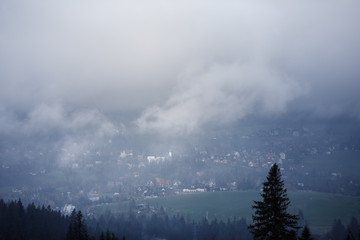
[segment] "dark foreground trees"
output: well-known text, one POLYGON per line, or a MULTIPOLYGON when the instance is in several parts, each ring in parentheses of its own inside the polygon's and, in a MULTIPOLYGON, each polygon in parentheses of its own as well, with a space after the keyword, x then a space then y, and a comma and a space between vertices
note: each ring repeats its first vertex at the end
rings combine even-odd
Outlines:
POLYGON ((70 222, 68 231, 66 236, 66 240, 88 240, 90 239, 88 233, 87 228, 82 215, 81 211, 76 212, 76 210, 74 209, 70 217, 71 222, 70 222))
POLYGON ((250 231, 253 235, 254 239, 269 240, 285 240, 296 239, 297 231, 298 227, 297 226, 298 216, 290 214, 287 211, 290 201, 287 195, 287 191, 284 187, 284 183, 281 179, 281 175, 280 170, 277 164, 274 164, 271 168, 267 177, 267 179, 263 184, 263 190, 261 194, 262 201, 254 201, 253 209, 256 211, 252 216, 253 223, 249 227, 250 231))
MULTIPOLYGON (((101 216, 97 219, 93 218, 84 219, 80 211, 74 211, 71 216, 63 216, 60 212, 52 210, 50 207, 36 207, 33 203, 24 208, 21 201, 9 201, 7 203, 0 199, 0 240, 30 240, 34 239, 39 240, 66 240, 66 235, 68 239, 113 240, 120 240, 118 239, 127 240, 140 240, 145 239, 149 240, 160 239, 177 240, 190 239, 207 240, 212 239, 223 240, 249 240, 253 238, 248 231, 246 219, 240 219, 236 218, 225 221, 215 219, 211 221, 204 219, 198 222, 187 222, 182 215, 168 216, 166 211, 159 211, 159 209, 152 209, 140 214, 131 213, 127 214, 114 215, 109 212, 101 216)), ((334 221, 331 231, 325 235, 319 236, 314 235, 314 239, 329 240, 359 239, 359 222, 353 217, 347 228, 338 220, 334 221)), ((302 232, 300 239, 312 239, 308 229, 305 227, 302 232)))
POLYGON ((307 225, 305 225, 302 232, 300 237, 299 240, 313 240, 312 236, 311 235, 310 231, 307 225))
POLYGON ((27 240, 29 239, 46 240, 50 239, 55 240, 64 240, 69 223, 69 219, 61 214, 60 212, 52 210, 50 207, 40 207, 30 203, 25 209, 20 199, 17 201, 6 202, 0 198, 0 240, 7 239, 27 240))

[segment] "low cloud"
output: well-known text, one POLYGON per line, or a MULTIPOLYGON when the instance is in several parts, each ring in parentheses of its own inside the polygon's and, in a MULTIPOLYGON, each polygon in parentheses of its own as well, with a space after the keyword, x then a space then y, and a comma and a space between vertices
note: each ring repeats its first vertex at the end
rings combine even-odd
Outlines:
POLYGON ((175 134, 191 133, 196 132, 209 123, 219 125, 234 122, 250 114, 256 113, 261 114, 271 114, 284 112, 288 103, 299 96, 306 93, 306 87, 274 70, 269 68, 266 64, 253 63, 255 64, 248 64, 213 65, 185 75, 178 81, 182 83, 179 89, 165 104, 147 109, 141 117, 136 122, 140 129, 144 131, 160 131, 164 133, 175 134))
POLYGON ((84 157, 84 153, 91 150, 92 152, 97 147, 108 143, 111 138, 124 134, 126 130, 123 124, 109 120, 103 113, 96 109, 87 109, 72 111, 68 111, 62 104, 59 103, 50 105, 46 104, 41 104, 37 106, 27 115, 20 117, 15 114, 9 114, 9 111, 2 111, 0 134, 2 139, 9 138, 17 139, 19 145, 29 142, 30 149, 41 151, 42 146, 46 148, 44 150, 50 152, 55 151, 55 160, 59 166, 71 166, 72 163, 81 161, 84 157))
POLYGON ((90 130, 94 132, 96 136, 101 137, 110 136, 120 131, 117 126, 116 126, 103 115, 99 110, 95 109, 75 110, 77 111, 70 112, 60 104, 54 104, 50 105, 46 104, 40 104, 34 108, 26 118, 22 121, 23 131, 32 133, 53 130, 60 130, 64 132, 76 133, 90 130))
POLYGON ((1 1, 0 6, 0 110, 2 114, 0 121, 3 132, 38 129, 44 132, 51 129, 68 134, 89 128, 96 129, 93 135, 104 136, 117 124, 113 119, 106 118, 104 112, 119 115, 131 113, 127 118, 143 131, 162 131, 175 134, 192 132, 209 124, 226 124, 252 114, 286 114, 290 111, 306 111, 322 117, 360 116, 360 101, 358 96, 360 69, 357 65, 360 61, 360 31, 358 27, 360 2, 355 0, 336 1, 330 0, 289 2, 284 0, 255 2, 207 0, 169 2, 164 0, 106 1, 21 1, 1 1))

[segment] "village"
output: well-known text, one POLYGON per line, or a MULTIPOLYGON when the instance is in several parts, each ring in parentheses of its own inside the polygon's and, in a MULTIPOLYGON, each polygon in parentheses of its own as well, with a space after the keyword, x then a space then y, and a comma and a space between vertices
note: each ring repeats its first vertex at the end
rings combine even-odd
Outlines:
MULTIPOLYGON (((154 154, 129 148, 123 149, 115 145, 116 139, 111 140, 99 147, 94 144, 90 145, 81 152, 74 153, 67 149, 60 149, 62 156, 71 159, 66 167, 59 168, 51 167, 46 168, 47 161, 42 167, 26 172, 27 184, 20 185, 12 188, 10 192, 1 191, 2 197, 21 198, 30 201, 45 203, 51 206, 60 208, 68 204, 79 206, 87 206, 145 198, 154 198, 180 194, 187 194, 216 191, 259 190, 265 174, 273 163, 278 163, 287 184, 287 188, 292 191, 313 191, 338 192, 352 194, 358 194, 359 179, 353 176, 345 176, 337 166, 319 169, 306 160, 316 158, 325 161, 335 154, 351 152, 358 153, 360 149, 359 143, 342 142, 332 136, 325 137, 316 136, 317 132, 313 132, 307 128, 275 128, 265 131, 258 131, 249 135, 212 137, 202 144, 193 144, 187 151, 179 152, 169 149, 161 154, 154 154), (45 182, 50 180, 58 187, 51 189, 47 187, 45 182), (323 182, 332 182, 324 186, 323 182)), ((44 158, 52 153, 41 152, 36 154, 33 150, 24 153, 23 158, 44 158)), ((2 172, 22 171, 3 162, 1 168, 2 172)))

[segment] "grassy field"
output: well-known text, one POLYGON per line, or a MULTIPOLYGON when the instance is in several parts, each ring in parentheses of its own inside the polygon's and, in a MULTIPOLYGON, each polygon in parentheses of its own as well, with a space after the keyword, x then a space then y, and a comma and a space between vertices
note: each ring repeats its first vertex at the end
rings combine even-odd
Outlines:
MULTIPOLYGON (((243 217, 249 220, 251 219, 253 200, 259 199, 259 193, 250 191, 248 192, 219 192, 207 193, 187 194, 162 198, 147 199, 142 202, 155 206, 163 206, 174 213, 181 213, 188 219, 200 220, 206 216, 210 219, 216 218, 224 220, 235 217, 243 217)), ((305 219, 314 233, 323 233, 329 230, 332 224, 334 219, 341 219, 343 223, 347 224, 352 216, 360 219, 360 197, 356 197, 332 194, 313 192, 294 192, 289 194, 292 204, 290 208, 290 212, 297 213, 301 209, 305 219)))

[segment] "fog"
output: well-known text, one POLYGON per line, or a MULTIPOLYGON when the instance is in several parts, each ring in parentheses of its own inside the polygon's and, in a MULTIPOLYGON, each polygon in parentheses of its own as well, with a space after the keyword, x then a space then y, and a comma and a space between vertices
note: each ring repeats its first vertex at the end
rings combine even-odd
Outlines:
POLYGON ((360 116, 359 80, 360 72, 358 65, 360 61, 360 31, 357 25, 360 20, 358 1, 305 1, 289 2, 280 0, 271 2, 221 1, 216 0, 206 1, 105 1, 20 1, 1 1, 0 7, 0 132, 4 138, 10 135, 31 136, 39 133, 59 135, 64 146, 74 142, 85 142, 90 138, 105 141, 114 134, 123 134, 127 131, 142 133, 159 133, 174 136, 198 132, 209 126, 220 128, 225 125, 235 123, 247 117, 285 117, 291 114, 305 112, 308 116, 328 119, 346 116, 358 120, 360 116))

